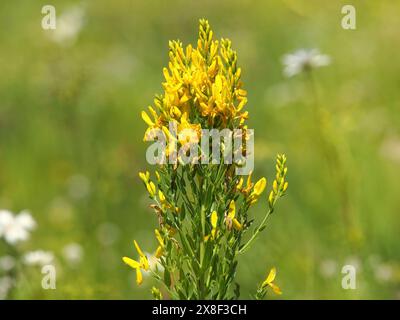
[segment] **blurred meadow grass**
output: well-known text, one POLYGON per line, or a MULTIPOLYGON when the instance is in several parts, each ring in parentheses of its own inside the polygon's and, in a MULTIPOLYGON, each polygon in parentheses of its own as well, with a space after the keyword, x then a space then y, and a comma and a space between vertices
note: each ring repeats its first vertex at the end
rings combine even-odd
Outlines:
MULTIPOLYGON (((239 264, 238 277, 243 298, 248 298, 272 266, 278 267, 277 282, 283 291, 282 299, 361 299, 366 298, 387 299, 400 298, 400 192, 400 64, 398 56, 400 48, 400 1, 350 1, 357 9, 357 30, 349 31, 341 28, 341 8, 347 1, 286 0, 282 1, 104 1, 53 1, 58 17, 72 8, 83 8, 83 25, 69 41, 54 41, 50 32, 41 28, 43 1, 1 1, 0 8, 0 207, 16 211, 30 209, 39 226, 23 248, 40 248, 53 251, 57 257, 57 290, 42 290, 40 286, 40 270, 30 270, 16 292, 16 298, 82 299, 150 299, 151 281, 136 287, 134 272, 122 264, 121 257, 133 252, 132 239, 137 239, 146 248, 155 248, 153 229, 157 222, 137 173, 149 167, 145 160, 146 144, 142 142, 145 125, 140 118, 140 111, 152 102, 154 94, 161 92, 162 68, 168 63, 168 40, 179 39, 185 44, 194 43, 197 37, 198 19, 203 17, 209 20, 217 38, 230 38, 237 53, 248 95, 249 127, 255 129, 255 174, 273 179, 276 152, 286 153, 288 159, 290 188, 260 239, 242 258, 239 264), (302 75, 288 79, 282 75, 281 56, 299 48, 318 48, 333 59, 330 66, 316 70, 314 76, 320 107, 324 110, 333 152, 324 153, 320 146, 312 109, 313 98, 306 77, 302 75), (69 268, 62 255, 63 247, 72 242, 80 243, 85 253, 80 265, 69 268), (357 290, 343 290, 341 286, 341 267, 348 262, 357 266, 357 290), (343 188, 347 189, 346 212, 350 219, 343 219, 343 188), (331 167, 329 162, 334 152, 338 152, 340 165, 331 167), (334 183, 339 175, 345 177, 346 186, 334 183)), ((251 209, 254 217, 262 218, 264 203, 251 209)))

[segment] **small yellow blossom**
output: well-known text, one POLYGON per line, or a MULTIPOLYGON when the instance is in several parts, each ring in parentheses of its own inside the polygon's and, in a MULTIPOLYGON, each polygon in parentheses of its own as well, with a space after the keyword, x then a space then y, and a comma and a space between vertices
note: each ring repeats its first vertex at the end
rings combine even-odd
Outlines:
POLYGON ((257 181, 257 182, 254 186, 252 193, 250 195, 249 199, 250 205, 251 205, 257 202, 260 196, 265 189, 266 187, 267 181, 264 177, 257 181))
POLYGON ((149 270, 149 263, 147 258, 142 251, 139 246, 135 239, 134 241, 134 245, 139 255, 139 262, 130 258, 126 257, 123 257, 122 259, 124 263, 136 270, 136 281, 139 286, 142 283, 143 279, 142 272, 141 274, 141 269, 147 271, 149 270))
POLYGON ((155 229, 155 235, 157 240, 159 244, 159 246, 158 246, 155 254, 156 258, 160 258, 162 256, 164 249, 164 245, 165 247, 164 241, 158 229, 155 229))
POLYGON ((274 292, 279 295, 283 293, 282 292, 280 288, 275 284, 272 282, 275 280, 276 274, 276 269, 274 266, 270 271, 268 275, 262 284, 262 288, 266 288, 267 286, 271 287, 274 292))
POLYGON ((217 234, 218 230, 217 231, 218 216, 216 211, 213 211, 210 217, 211 226, 212 226, 211 234, 206 236, 205 237, 205 241, 208 241, 210 237, 214 240, 217 234))
POLYGON ((242 225, 239 222, 235 217, 236 213, 236 208, 234 200, 233 199, 230 203, 228 211, 228 213, 225 217, 225 222, 228 229, 229 231, 230 229, 231 231, 232 225, 234 229, 238 230, 238 231, 242 229, 242 225))

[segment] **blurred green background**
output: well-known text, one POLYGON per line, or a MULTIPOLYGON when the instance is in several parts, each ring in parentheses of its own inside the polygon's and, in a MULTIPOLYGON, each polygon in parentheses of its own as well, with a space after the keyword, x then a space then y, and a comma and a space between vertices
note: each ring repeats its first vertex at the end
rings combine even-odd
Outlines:
MULTIPOLYGON (((16 298, 83 299, 148 299, 153 281, 145 281, 141 287, 136 287, 134 271, 122 264, 122 255, 135 256, 132 240, 137 239, 144 248, 155 248, 153 234, 156 218, 148 207, 149 201, 137 173, 150 167, 145 160, 145 145, 142 141, 145 125, 140 118, 140 111, 152 102, 154 94, 161 92, 162 68, 168 63, 168 40, 181 39, 185 45, 197 40, 198 18, 208 18, 217 38, 230 37, 237 52, 249 101, 247 107, 250 113, 249 127, 255 129, 255 176, 273 178, 275 153, 287 153, 290 188, 261 237, 239 262, 238 277, 243 298, 248 298, 273 265, 278 271, 276 283, 283 289, 282 299, 400 299, 400 98, 399 90, 400 80, 399 45, 400 31, 400 1, 350 1, 357 9, 357 30, 344 30, 341 26, 341 7, 349 1, 276 0, 272 1, 104 1, 1 1, 0 10, 0 208, 17 212, 27 208, 39 224, 30 240, 21 246, 21 250, 41 249, 53 251, 57 258, 57 290, 42 290, 40 286, 40 270, 28 270, 16 293, 16 298), (313 98, 307 78, 301 75, 287 80, 282 74, 281 56, 300 48, 318 48, 333 59, 330 66, 315 70, 314 77, 320 107, 324 110, 321 126, 313 118, 313 98), (41 28, 41 7, 46 4, 55 5, 59 31, 46 31, 41 28), (61 253, 69 243, 79 243, 84 250, 80 265, 70 266, 61 253), (357 290, 343 290, 341 269, 346 263, 357 267, 357 290)), ((267 204, 265 199, 251 210, 256 218, 262 217, 267 204)))

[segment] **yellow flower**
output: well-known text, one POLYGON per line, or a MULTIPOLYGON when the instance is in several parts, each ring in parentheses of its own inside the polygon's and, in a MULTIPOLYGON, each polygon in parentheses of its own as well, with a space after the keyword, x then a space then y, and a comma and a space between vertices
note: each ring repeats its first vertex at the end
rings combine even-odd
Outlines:
MULTIPOLYGON (((168 68, 163 68, 163 73, 165 80, 162 84, 163 93, 155 98, 153 106, 148 108, 150 112, 142 111, 142 118, 148 126, 144 140, 153 138, 151 128, 160 128, 166 125, 170 121, 176 121, 182 125, 187 126, 182 121, 182 117, 188 121, 195 118, 201 123, 210 128, 225 128, 232 125, 243 125, 248 116, 248 112, 243 110, 247 102, 247 92, 242 89, 241 70, 237 65, 237 54, 231 47, 231 40, 223 39, 219 41, 213 39, 213 34, 207 20, 200 20, 199 35, 196 48, 189 44, 185 49, 180 41, 169 41, 169 59, 168 68)), ((187 141, 187 137, 180 139, 182 143, 187 141)))
POLYGON ((233 199, 230 203, 228 211, 228 213, 225 217, 225 222, 228 229, 229 231, 230 229, 231 231, 232 225, 234 229, 238 230, 238 231, 242 229, 242 225, 239 222, 235 217, 236 213, 236 208, 234 200, 233 199))
POLYGON ((151 181, 150 180, 150 174, 147 170, 146 173, 140 172, 139 171, 139 176, 141 180, 145 183, 146 188, 152 198, 154 198, 154 197, 156 193, 156 188, 155 184, 151 181))
POLYGON ((155 125, 155 123, 153 122, 145 111, 142 111, 141 115, 143 120, 144 120, 147 125, 151 127, 155 125))
POLYGON ((267 286, 271 287, 274 292, 279 295, 283 293, 282 292, 280 288, 275 284, 272 282, 275 280, 276 274, 276 269, 274 266, 270 271, 268 275, 262 284, 261 288, 266 288, 267 286))
POLYGON ((257 182, 254 186, 253 193, 254 195, 259 196, 260 196, 265 189, 267 181, 266 182, 266 177, 265 179, 264 177, 257 181, 257 182))
POLYGON ((210 217, 211 226, 212 226, 211 234, 206 236, 205 237, 205 241, 208 241, 210 237, 213 239, 215 239, 218 230, 217 229, 218 216, 216 211, 213 211, 210 217))
POLYGON ((248 195, 250 192, 253 186, 253 184, 251 180, 252 178, 252 172, 250 172, 250 174, 248 176, 246 183, 246 187, 242 187, 242 190, 241 190, 244 195, 248 195))
POLYGON ((184 113, 181 118, 181 121, 179 125, 178 123, 178 138, 179 142, 183 145, 187 143, 197 143, 200 141, 201 131, 201 125, 199 124, 190 124, 187 119, 187 113, 184 113))
POLYGON ((257 182, 254 186, 252 193, 250 195, 249 199, 250 205, 251 205, 257 202, 260 196, 265 189, 266 187, 267 181, 264 177, 257 181, 257 182))
POLYGON ((164 243, 163 239, 158 229, 155 229, 155 235, 157 240, 159 244, 159 245, 156 250, 155 256, 157 257, 155 258, 160 258, 162 256, 164 249, 165 244, 164 243))
POLYGON ((151 197, 154 197, 156 193, 156 188, 153 182, 150 181, 150 182, 146 184, 147 191, 148 191, 151 197))
POLYGON ((135 239, 134 241, 134 245, 139 255, 139 262, 130 258, 126 257, 123 257, 122 259, 124 263, 136 270, 136 281, 139 286, 142 283, 143 279, 142 272, 141 274, 141 269, 146 271, 149 270, 149 265, 147 257, 144 254, 135 239))
POLYGON ((145 183, 147 183, 148 182, 150 177, 150 174, 147 170, 146 173, 140 172, 139 171, 139 176, 141 180, 145 183))
POLYGON ((159 189, 158 194, 161 205, 164 210, 167 209, 171 209, 173 208, 171 204, 167 201, 165 196, 163 192, 160 190, 159 189))

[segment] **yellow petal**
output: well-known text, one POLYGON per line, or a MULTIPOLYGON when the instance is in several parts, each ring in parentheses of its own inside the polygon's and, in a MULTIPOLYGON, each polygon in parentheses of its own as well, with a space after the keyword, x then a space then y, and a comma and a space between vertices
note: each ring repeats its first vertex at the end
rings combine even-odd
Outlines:
POLYGON ((236 187, 238 190, 242 188, 243 182, 243 178, 241 177, 236 187))
POLYGON ((254 193, 257 195, 261 195, 261 194, 264 190, 266 186, 266 177, 265 179, 264 177, 257 181, 257 182, 254 187, 254 193))
POLYGON ((141 172, 139 172, 139 176, 141 180, 145 183, 147 183, 147 178, 145 173, 141 172))
POLYGON ((252 172, 250 172, 249 176, 248 174, 247 182, 246 186, 248 187, 251 186, 252 182, 251 183, 252 172))
POLYGON ((282 293, 281 289, 276 285, 273 283, 269 283, 270 288, 271 287, 275 294, 281 295, 282 293))
POLYGON ((159 198, 161 202, 164 202, 166 200, 165 196, 161 190, 159 190, 158 194, 159 192, 159 198))
POLYGON ((276 269, 274 266, 270 271, 262 286, 268 285, 273 282, 276 276, 276 269))
POLYGON ((235 216, 235 204, 234 200, 232 200, 229 205, 228 216, 228 218, 233 219, 235 216))
POLYGON ((150 182, 146 184, 146 187, 149 193, 153 198, 156 192, 156 188, 153 182, 150 182))
POLYGON ((211 219, 210 217, 212 227, 215 229, 217 227, 217 223, 218 219, 217 212, 215 211, 213 211, 211 215, 211 219))
POLYGON ((233 222, 233 226, 236 230, 240 231, 242 228, 242 226, 237 219, 233 219, 232 222, 233 222))
POLYGON ((273 189, 275 193, 278 193, 278 185, 276 180, 274 180, 273 185, 273 189))
POLYGON ((162 247, 161 245, 157 247, 155 255, 156 258, 160 258, 162 256, 163 252, 163 245, 162 247))
POLYGON ((145 257, 145 256, 142 251, 137 242, 136 241, 135 239, 134 241, 134 245, 136 249, 136 250, 140 256, 141 257, 145 257))
POLYGON ((140 256, 140 268, 146 270, 146 271, 149 270, 149 264, 148 260, 146 256, 140 256))
POLYGON ((287 190, 288 186, 288 182, 285 182, 283 188, 283 192, 285 192, 287 190))
POLYGON ((138 285, 141 285, 143 281, 143 278, 140 268, 136 268, 136 281, 138 285))
POLYGON ((146 121, 144 122, 150 126, 154 126, 154 122, 153 122, 145 111, 142 111, 141 115, 143 120, 146 121))
POLYGON ((161 247, 164 247, 164 242, 162 237, 158 229, 155 229, 155 234, 156 238, 159 243, 161 247))
POLYGON ((136 261, 132 259, 127 257, 123 257, 122 259, 124 263, 131 267, 132 268, 136 269, 140 267, 140 266, 139 262, 136 261))

